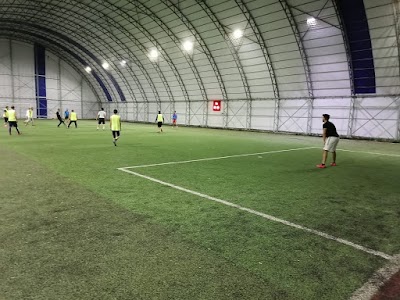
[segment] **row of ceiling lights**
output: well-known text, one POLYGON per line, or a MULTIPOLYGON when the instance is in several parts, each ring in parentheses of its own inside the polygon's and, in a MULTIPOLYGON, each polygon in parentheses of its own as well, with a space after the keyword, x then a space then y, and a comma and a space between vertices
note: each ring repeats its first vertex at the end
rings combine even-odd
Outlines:
MULTIPOLYGON (((193 42, 192 42, 188 40, 188 41, 183 42, 182 47, 185 51, 190 52, 192 51, 194 46, 193 42)), ((240 39, 243 35, 243 31, 240 29, 236 29, 232 34, 232 38, 238 40, 236 39, 240 39)), ((159 55, 159 53, 157 49, 152 49, 149 54, 149 58, 153 60, 157 59, 159 55)), ((317 21, 315 18, 311 17, 307 19, 307 25, 310 26, 315 26, 317 25, 317 21)), ((102 67, 106 70, 110 69, 110 64, 105 61, 102 63, 102 67)), ((125 67, 127 63, 127 61, 122 59, 119 63, 121 67, 125 67)), ((91 67, 87 66, 86 65, 85 70, 85 71, 89 73, 92 71, 91 67)))
MULTIPOLYGON (((182 47, 185 51, 190 52, 193 50, 194 46, 193 42, 188 40, 188 41, 183 42, 182 47)), ((149 53, 149 58, 153 60, 157 59, 159 55, 159 53, 157 49, 152 49, 149 53)), ((239 29, 237 29, 232 33, 232 37, 235 39, 240 39, 243 35, 243 31, 239 29)), ((102 67, 106 70, 110 69, 110 64, 105 61, 102 63, 102 67)), ((127 65, 127 61, 122 59, 119 63, 121 67, 125 67, 127 65)), ((86 66, 85 69, 86 72, 91 73, 92 69, 88 66, 86 66)))

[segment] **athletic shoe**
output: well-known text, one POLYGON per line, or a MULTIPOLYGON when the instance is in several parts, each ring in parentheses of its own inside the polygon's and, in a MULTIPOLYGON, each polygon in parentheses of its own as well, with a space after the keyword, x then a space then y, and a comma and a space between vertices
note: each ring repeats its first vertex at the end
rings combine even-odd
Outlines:
POLYGON ((332 166, 336 166, 338 165, 334 162, 333 162, 329 165, 332 166))
POLYGON ((113 142, 114 146, 117 146, 115 139, 113 142))
POLYGON ((320 168, 326 168, 326 165, 324 164, 319 164, 315 167, 320 168))

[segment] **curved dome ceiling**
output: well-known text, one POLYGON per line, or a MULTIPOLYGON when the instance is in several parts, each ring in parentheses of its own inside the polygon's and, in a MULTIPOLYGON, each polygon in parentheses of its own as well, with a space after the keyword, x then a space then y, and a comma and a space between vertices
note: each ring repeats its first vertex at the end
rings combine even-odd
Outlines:
POLYGON ((349 67, 349 56, 335 2, 331 0, 302 1, 294 0, 227 0, 223 1, 205 0, 152 0, 148 1, 106 0, 47 0, 35 1, 11 0, 2 2, 0 9, 0 35, 41 44, 51 51, 63 57, 84 73, 84 68, 89 66, 92 72, 85 75, 93 86, 101 101, 166 102, 193 102, 213 99, 232 100, 283 99, 323 97, 333 95, 352 95, 349 67), (337 78, 333 92, 331 78, 337 78), (110 65, 107 70, 102 66, 105 61, 110 65))

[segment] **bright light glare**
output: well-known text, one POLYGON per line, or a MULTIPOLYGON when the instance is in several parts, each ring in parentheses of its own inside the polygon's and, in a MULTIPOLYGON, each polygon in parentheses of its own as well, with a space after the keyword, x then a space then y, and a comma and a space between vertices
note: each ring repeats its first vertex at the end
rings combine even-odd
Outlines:
POLYGON ((103 62, 102 66, 104 69, 108 69, 110 65, 106 62, 103 62))
POLYGON ((85 70, 88 74, 89 73, 93 70, 88 66, 86 68, 85 66, 85 70))
POLYGON ((187 41, 183 43, 183 48, 187 51, 191 51, 193 48, 193 43, 191 41, 187 41))
POLYGON ((242 37, 243 35, 243 31, 239 29, 236 29, 233 33, 233 37, 236 39, 238 39, 242 37))
POLYGON ((307 25, 309 26, 313 26, 317 25, 317 20, 313 17, 311 17, 307 19, 307 25))
POLYGON ((157 50, 156 49, 152 49, 154 50, 151 50, 150 55, 151 58, 157 58, 159 54, 157 50))
POLYGON ((126 66, 127 63, 126 60, 122 60, 120 63, 120 64, 122 67, 126 66))

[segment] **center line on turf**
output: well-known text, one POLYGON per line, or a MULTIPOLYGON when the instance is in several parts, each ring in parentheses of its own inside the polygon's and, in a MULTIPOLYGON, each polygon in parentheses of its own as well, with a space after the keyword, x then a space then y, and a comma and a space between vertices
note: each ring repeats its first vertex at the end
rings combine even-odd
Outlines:
POLYGON ((240 154, 224 156, 207 158, 196 159, 183 161, 176 161, 160 163, 143 165, 132 166, 128 167, 124 167, 123 169, 129 169, 142 168, 158 166, 164 165, 181 164, 189 163, 194 162, 205 161, 218 160, 230 158, 240 157, 253 156, 267 154, 279 153, 286 152, 302 150, 314 149, 318 147, 305 147, 303 148, 298 148, 279 150, 275 150, 263 152, 254 153, 246 154, 240 154))
POLYGON ((320 231, 316 230, 297 224, 257 211, 235 204, 225 200, 214 197, 204 194, 179 186, 148 176, 129 170, 125 168, 118 168, 118 170, 143 178, 160 184, 166 186, 188 193, 216 202, 259 216, 272 221, 276 222, 308 232, 330 240, 333 240, 337 242, 354 248, 361 251, 377 256, 381 257, 388 260, 392 259, 393 257, 385 253, 371 249, 349 241, 328 234, 320 231))

